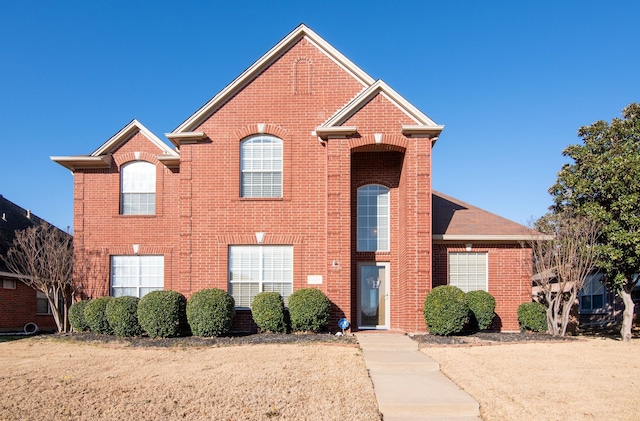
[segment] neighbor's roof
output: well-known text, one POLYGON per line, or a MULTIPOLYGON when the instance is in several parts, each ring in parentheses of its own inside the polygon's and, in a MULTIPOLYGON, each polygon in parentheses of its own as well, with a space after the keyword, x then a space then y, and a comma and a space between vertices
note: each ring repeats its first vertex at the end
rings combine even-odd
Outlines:
POLYGON ((432 197, 432 214, 433 240, 451 241, 455 240, 464 241, 521 241, 544 237, 538 232, 522 225, 433 190, 432 197))
MULTIPOLYGON (((40 223, 42 220, 38 217, 34 215, 29 211, 22 208, 0 195, 0 256, 6 256, 7 251, 12 247, 15 236, 15 231, 22 230, 40 223)), ((9 272, 3 259, 0 259, 0 275, 8 275, 9 272)))

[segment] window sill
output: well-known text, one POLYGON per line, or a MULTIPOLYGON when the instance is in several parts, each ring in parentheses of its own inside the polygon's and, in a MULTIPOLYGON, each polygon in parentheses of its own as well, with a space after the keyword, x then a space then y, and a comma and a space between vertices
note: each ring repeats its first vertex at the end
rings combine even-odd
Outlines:
POLYGON ((280 202, 285 200, 281 197, 277 198, 269 198, 271 197, 260 198, 256 197, 256 198, 253 197, 249 198, 241 197, 240 196, 239 201, 244 202, 254 202, 258 201, 259 202, 267 201, 280 202))

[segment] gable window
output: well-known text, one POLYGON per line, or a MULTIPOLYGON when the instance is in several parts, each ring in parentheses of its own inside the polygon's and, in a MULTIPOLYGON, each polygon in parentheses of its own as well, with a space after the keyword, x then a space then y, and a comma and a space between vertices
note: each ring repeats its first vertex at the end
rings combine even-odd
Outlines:
POLYGON ((357 251, 389 251, 390 247, 390 242, 389 189, 380 185, 367 185, 358 189, 357 196, 357 251))
POLYGON ((466 292, 477 290, 488 291, 488 265, 487 263, 488 257, 487 253, 470 253, 472 252, 456 253, 453 252, 449 254, 449 284, 457 287, 466 292))
POLYGON ((39 314, 52 314, 51 308, 48 300, 46 295, 42 292, 40 291, 36 291, 36 313, 39 314))
POLYGON ((152 291, 164 289, 164 256, 152 255, 145 255, 141 256, 133 255, 123 255, 119 256, 111 256, 111 296, 134 296, 140 298, 152 291))
POLYGON ((229 293, 234 298, 236 307, 245 307, 250 308, 254 297, 261 292, 279 292, 285 301, 286 306, 288 302, 288 298, 292 291, 293 277, 293 246, 229 246, 229 293))
POLYGON ((604 273, 597 273, 588 276, 585 280, 585 282, 579 294, 580 312, 583 313, 596 313, 605 311, 606 301, 606 289, 601 281, 604 273))
POLYGON ((246 198, 282 198, 282 178, 283 144, 282 140, 273 136, 267 135, 256 135, 241 142, 241 197, 246 198))
POLYGON ((148 162, 137 161, 124 165, 121 170, 121 209, 120 213, 124 215, 151 215, 155 214, 156 191, 156 166, 148 162))

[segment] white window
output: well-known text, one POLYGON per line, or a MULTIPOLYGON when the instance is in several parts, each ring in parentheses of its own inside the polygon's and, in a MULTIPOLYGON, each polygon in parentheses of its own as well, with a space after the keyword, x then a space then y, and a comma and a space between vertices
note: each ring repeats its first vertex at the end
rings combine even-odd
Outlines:
POLYGON ((288 298, 292 291, 293 277, 293 246, 229 246, 229 290, 235 301, 236 307, 251 307, 253 299, 259 292, 279 292, 287 306, 288 298))
POLYGON ((585 282, 579 294, 580 312, 583 313, 596 313, 605 311, 606 303, 606 289, 601 281, 604 273, 597 273, 588 276, 585 280, 585 282))
POLYGON ((36 313, 39 314, 52 314, 51 308, 48 300, 46 295, 42 292, 40 291, 36 291, 36 313))
POLYGON ((477 253, 466 252, 462 253, 449 253, 449 284, 457 287, 466 292, 477 290, 488 291, 488 266, 487 262, 488 258, 487 253, 477 253))
POLYGON ((2 281, 2 288, 5 289, 16 289, 16 280, 4 279, 2 281))
POLYGON ((133 296, 141 298, 146 294, 152 291, 164 289, 164 256, 152 255, 141 256, 129 255, 111 256, 111 295, 115 297, 122 296, 133 296))
POLYGON ((130 163, 123 166, 121 170, 121 214, 126 215, 151 215, 155 214, 156 191, 156 167, 152 163, 139 161, 130 163))
POLYGON ((250 198, 282 198, 282 167, 283 145, 282 140, 272 136, 264 135, 259 135, 248 138, 241 143, 241 197, 250 198))
POLYGON ((380 185, 368 185, 358 189, 357 196, 357 251, 389 251, 390 247, 390 240, 389 189, 380 185))

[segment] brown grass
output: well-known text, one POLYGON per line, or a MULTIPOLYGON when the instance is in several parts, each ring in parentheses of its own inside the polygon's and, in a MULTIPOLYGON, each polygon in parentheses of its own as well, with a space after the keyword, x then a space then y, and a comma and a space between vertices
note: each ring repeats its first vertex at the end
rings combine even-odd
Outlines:
POLYGON ((479 402, 483 420, 626 420, 640 419, 637 403, 638 387, 640 383, 640 338, 627 343, 605 338, 590 338, 577 341, 462 347, 422 348, 423 352, 439 362, 444 373, 479 402))
POLYGON ((30 338, 0 344, 0 385, 0 420, 70 419, 135 420, 268 420, 379 420, 375 395, 360 350, 355 347, 311 344, 307 345, 264 345, 188 348, 137 348, 118 345, 68 343, 40 338, 30 338))

